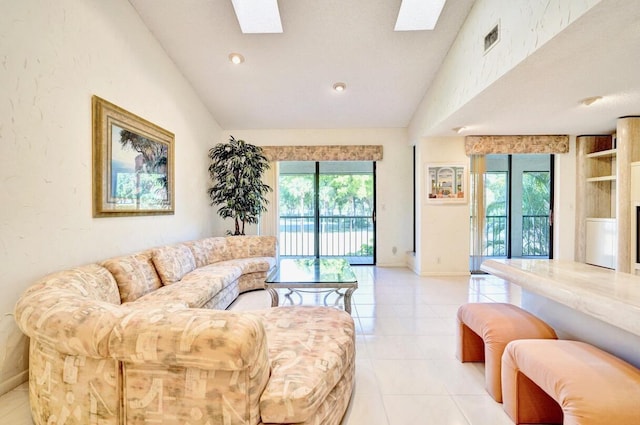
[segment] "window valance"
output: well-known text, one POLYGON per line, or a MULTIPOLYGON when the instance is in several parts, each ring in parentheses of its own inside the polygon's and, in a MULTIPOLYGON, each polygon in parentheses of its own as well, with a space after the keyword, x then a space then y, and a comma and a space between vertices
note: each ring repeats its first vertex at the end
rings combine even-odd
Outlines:
POLYGON ((262 146, 263 152, 269 161, 377 161, 382 160, 383 154, 383 145, 327 145, 319 146, 315 145, 313 146, 262 146))
POLYGON ((467 155, 506 154, 556 154, 569 152, 569 136, 565 135, 518 135, 514 136, 469 136, 465 137, 465 151, 467 155))

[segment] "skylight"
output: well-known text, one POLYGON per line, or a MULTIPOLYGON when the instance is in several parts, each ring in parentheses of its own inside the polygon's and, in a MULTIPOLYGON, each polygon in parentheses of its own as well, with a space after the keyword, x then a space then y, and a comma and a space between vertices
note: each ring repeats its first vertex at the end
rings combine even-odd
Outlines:
POLYGON ((394 30, 400 31, 433 30, 443 9, 446 0, 402 0, 396 24, 394 30))
POLYGON ((277 0, 232 0, 233 6, 240 26, 243 33, 282 33, 283 31, 277 0))

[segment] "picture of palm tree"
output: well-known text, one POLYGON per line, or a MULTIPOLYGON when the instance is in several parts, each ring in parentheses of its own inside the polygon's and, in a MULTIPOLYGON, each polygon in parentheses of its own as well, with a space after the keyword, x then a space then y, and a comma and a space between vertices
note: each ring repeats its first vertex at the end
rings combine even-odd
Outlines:
POLYGON ((168 198, 168 176, 167 172, 168 158, 168 145, 163 143, 152 140, 134 132, 112 123, 111 162, 111 201, 121 205, 138 205, 144 207, 153 207, 166 202, 168 198))

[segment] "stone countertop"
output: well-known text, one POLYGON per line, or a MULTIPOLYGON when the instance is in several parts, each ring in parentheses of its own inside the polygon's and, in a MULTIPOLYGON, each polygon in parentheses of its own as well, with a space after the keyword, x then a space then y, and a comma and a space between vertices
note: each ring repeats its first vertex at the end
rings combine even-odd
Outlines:
POLYGON ((632 333, 640 336, 640 276, 630 274, 572 261, 524 259, 510 259, 508 260, 485 260, 481 266, 481 270, 513 283, 528 291, 545 297, 632 333))

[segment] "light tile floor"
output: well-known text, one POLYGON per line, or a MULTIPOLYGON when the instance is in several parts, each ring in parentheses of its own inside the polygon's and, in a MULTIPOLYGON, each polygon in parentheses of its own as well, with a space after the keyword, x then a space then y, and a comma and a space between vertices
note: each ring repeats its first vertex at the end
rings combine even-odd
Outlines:
MULTIPOLYGON (((513 425, 498 403, 484 391, 484 366, 476 363, 460 363, 455 357, 455 315, 458 307, 465 302, 509 302, 520 305, 520 291, 518 287, 491 276, 421 277, 407 269, 357 266, 355 270, 359 286, 353 296, 352 314, 356 325, 356 374, 355 389, 342 425, 401 425, 418 424, 441 425, 513 425)), ((24 385, 0 398, 0 424, 32 425, 28 410, 28 390, 24 385)), ((270 299, 266 291, 256 291, 241 295, 231 307, 234 311, 269 307, 270 299)), ((322 303, 324 295, 303 294, 304 304, 322 303)), ((283 291, 280 302, 286 299, 283 291)))

